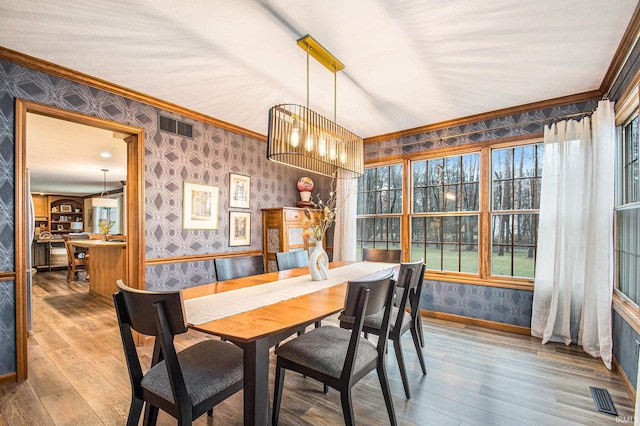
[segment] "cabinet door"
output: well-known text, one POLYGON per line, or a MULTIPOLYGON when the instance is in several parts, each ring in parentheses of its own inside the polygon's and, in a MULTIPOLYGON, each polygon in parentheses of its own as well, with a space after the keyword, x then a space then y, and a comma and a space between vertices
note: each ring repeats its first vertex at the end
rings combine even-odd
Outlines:
POLYGON ((32 195, 32 197, 34 208, 34 215, 39 218, 47 218, 49 209, 48 200, 46 196, 32 195))

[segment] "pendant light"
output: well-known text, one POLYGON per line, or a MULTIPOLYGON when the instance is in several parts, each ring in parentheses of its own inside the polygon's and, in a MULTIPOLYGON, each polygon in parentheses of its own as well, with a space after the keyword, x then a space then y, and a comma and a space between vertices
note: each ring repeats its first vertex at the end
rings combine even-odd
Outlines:
POLYGON ((269 117, 267 141, 267 158, 272 161, 328 176, 335 176, 341 178, 353 178, 361 176, 364 170, 363 151, 363 139, 336 123, 336 74, 345 67, 342 63, 314 39, 309 34, 297 40, 297 44, 307 52, 307 105, 285 104, 276 105, 269 110, 269 117), (312 56, 334 74, 334 121, 326 118, 309 109, 309 56, 312 56))
POLYGON ((106 173, 110 170, 106 169, 100 169, 104 174, 104 188, 99 198, 95 197, 91 199, 92 203, 92 207, 114 208, 117 207, 117 200, 109 197, 109 193, 106 187, 106 173))

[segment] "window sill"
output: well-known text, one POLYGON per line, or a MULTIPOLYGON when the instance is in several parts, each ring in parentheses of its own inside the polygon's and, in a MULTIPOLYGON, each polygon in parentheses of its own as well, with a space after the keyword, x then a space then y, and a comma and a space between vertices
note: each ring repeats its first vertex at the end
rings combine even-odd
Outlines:
POLYGON ((534 280, 524 279, 501 277, 481 278, 480 277, 460 274, 455 274, 448 272, 438 273, 440 272, 427 271, 425 274, 425 279, 430 280, 448 282, 453 282, 463 284, 477 285, 494 287, 507 288, 522 290, 528 290, 533 291, 534 287, 534 280))
POLYGON ((625 296, 622 295, 615 289, 612 300, 612 308, 640 335, 640 309, 629 299, 625 296))

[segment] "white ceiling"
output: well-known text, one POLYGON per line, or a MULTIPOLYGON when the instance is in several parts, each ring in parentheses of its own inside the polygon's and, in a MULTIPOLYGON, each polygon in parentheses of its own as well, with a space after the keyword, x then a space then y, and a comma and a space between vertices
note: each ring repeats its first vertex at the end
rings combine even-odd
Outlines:
MULTIPOLYGON (((321 1, 275 0, 268 1, 202 0, 179 2, 168 0, 117 0, 99 2, 87 0, 1 0, 0 5, 0 45, 94 76, 263 134, 267 132, 267 110, 276 103, 306 103, 306 53, 295 44, 297 39, 309 33, 347 66, 337 77, 337 122, 363 137, 367 137, 599 88, 635 8, 637 0, 540 0, 533 2, 518 0, 325 0, 321 1)), ((309 107, 333 119, 333 75, 311 58, 309 107)))
POLYGON ((127 171, 127 155, 126 144, 122 138, 115 137, 112 132, 101 129, 35 114, 28 113, 26 124, 26 161, 30 174, 30 188, 32 192, 50 194, 85 196, 103 192, 105 185, 105 176, 101 169, 108 169, 106 176, 107 190, 122 189, 121 181, 126 181, 127 171), (111 155, 105 158, 101 154, 111 155))

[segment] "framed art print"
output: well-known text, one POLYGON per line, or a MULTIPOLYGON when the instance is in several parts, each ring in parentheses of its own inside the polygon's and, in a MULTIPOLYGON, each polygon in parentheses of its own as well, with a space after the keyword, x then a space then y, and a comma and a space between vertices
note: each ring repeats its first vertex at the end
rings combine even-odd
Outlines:
POLYGON ((183 201, 183 229, 217 229, 218 225, 218 206, 219 194, 218 187, 206 185, 184 182, 183 201))
POLYGON ((250 208, 250 177, 248 176, 241 175, 230 173, 230 196, 229 207, 236 208, 250 208))
POLYGON ((230 212, 230 225, 229 246, 245 246, 250 245, 251 225, 251 213, 247 212, 230 212))

